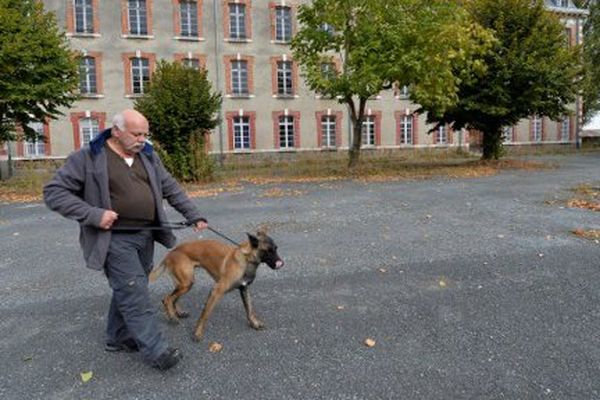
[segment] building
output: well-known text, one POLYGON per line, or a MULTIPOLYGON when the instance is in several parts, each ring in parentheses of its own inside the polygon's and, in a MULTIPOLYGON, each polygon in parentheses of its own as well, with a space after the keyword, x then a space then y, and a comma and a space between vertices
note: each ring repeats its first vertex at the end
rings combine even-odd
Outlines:
MULTIPOLYGON (((158 59, 178 60, 196 68, 206 68, 215 89, 223 92, 222 122, 210 136, 210 152, 219 154, 315 151, 323 149, 347 149, 349 145, 350 120, 346 108, 335 101, 321 98, 305 86, 290 51, 289 42, 297 28, 296 18, 299 5, 307 0, 44 0, 45 8, 55 12, 73 47, 82 53, 80 86, 82 99, 73 105, 64 118, 35 126, 47 142, 13 144, 15 158, 62 158, 84 145, 102 129, 109 126, 113 114, 132 105, 133 98, 142 94, 158 59)), ((363 141, 365 148, 388 149, 431 147, 452 147, 467 144, 467 134, 442 127, 431 135, 424 116, 414 113, 418 106, 410 102, 405 90, 385 92, 368 102, 363 141)), ((557 122, 534 117, 506 130, 506 144, 571 143, 576 140, 577 116, 557 122)), ((587 12, 575 8, 571 0, 546 0, 547 6, 563 18, 571 45, 581 42, 582 19, 587 12)))

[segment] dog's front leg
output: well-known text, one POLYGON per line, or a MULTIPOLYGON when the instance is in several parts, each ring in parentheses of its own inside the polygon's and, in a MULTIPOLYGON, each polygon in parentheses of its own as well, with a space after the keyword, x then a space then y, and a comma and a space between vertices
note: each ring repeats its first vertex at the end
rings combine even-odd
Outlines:
POLYGON ((197 342, 201 340, 204 332, 206 322, 208 319, 218 301, 221 299, 226 292, 226 288, 223 284, 218 284, 213 287, 198 321, 195 329, 194 338, 197 342))
POLYGON ((253 307, 250 299, 248 287, 247 285, 243 285, 239 289, 247 316, 248 321, 250 326, 254 329, 259 330, 265 329, 265 324, 255 315, 253 307))

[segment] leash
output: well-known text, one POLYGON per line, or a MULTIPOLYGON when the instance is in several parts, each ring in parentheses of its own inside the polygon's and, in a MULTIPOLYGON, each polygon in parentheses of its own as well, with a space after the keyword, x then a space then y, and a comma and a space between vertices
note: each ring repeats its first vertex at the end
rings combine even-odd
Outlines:
MULTIPOLYGON (((121 226, 111 227, 110 230, 117 231, 124 231, 147 230, 174 230, 183 229, 191 227, 197 223, 197 222, 202 220, 202 219, 195 221, 167 222, 158 226, 141 226, 137 227, 131 226, 121 226)), ((215 234, 237 246, 240 246, 240 244, 222 233, 216 230, 209 226, 206 228, 215 234)))

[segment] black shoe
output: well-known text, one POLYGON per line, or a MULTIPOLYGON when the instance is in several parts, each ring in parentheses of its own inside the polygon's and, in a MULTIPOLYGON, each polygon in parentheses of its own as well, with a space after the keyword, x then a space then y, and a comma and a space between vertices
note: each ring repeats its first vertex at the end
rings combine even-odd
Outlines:
POLYGON ((156 368, 162 371, 166 371, 176 365, 183 357, 183 356, 178 349, 169 347, 166 351, 159 356, 151 365, 156 368))
POLYGON ((105 345, 105 351, 110 352, 125 352, 129 353, 134 352, 138 352, 139 348, 135 340, 131 339, 127 339, 120 343, 113 343, 107 342, 105 345))

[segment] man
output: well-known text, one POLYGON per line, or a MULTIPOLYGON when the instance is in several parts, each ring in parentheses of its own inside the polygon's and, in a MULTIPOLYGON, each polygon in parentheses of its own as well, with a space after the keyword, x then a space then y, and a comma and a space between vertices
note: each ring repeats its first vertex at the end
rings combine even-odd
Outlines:
POLYGON ((169 229, 152 230, 147 228, 159 226, 167 221, 162 202, 163 197, 189 221, 195 221, 195 230, 205 229, 207 224, 193 204, 171 175, 167 172, 147 139, 149 128, 148 120, 136 110, 125 110, 114 117, 112 128, 105 130, 87 146, 69 156, 65 164, 44 188, 44 199, 47 206, 65 217, 79 221, 80 227, 80 242, 88 268, 105 271, 113 292, 108 316, 106 350, 111 352, 126 351, 140 351, 145 361, 161 370, 169 369, 179 362, 181 355, 177 349, 169 347, 160 329, 155 309, 151 303, 148 290, 148 275, 152 267, 155 240, 167 247, 173 247, 177 239, 169 229))

